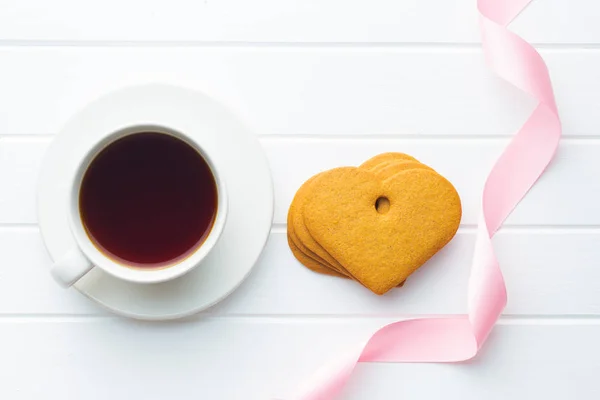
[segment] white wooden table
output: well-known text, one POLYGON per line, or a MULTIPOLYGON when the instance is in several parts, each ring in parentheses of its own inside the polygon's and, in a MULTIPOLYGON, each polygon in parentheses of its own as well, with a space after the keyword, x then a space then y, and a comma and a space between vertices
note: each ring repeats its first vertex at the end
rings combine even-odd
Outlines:
MULTIPOLYGON (((0 0, 0 400, 259 399, 281 396, 315 368, 384 323, 420 314, 465 314, 467 282, 482 182, 496 157, 535 104, 489 72, 483 62, 474 0, 170 0, 108 0, 93 2, 77 0, 0 0), (230 298, 208 312, 185 321, 166 323, 135 322, 110 315, 75 291, 58 289, 47 273, 50 264, 35 221, 35 184, 41 157, 62 123, 81 106, 103 93, 123 85, 154 81, 182 84, 205 91, 230 106, 258 134, 271 163, 276 193, 275 223, 265 253, 249 279, 230 298), (312 274, 297 263, 286 246, 285 215, 294 192, 305 179, 324 168, 356 164, 384 150, 409 152, 447 176, 459 189, 465 210, 462 225, 454 241, 399 289, 381 298, 369 294, 354 283, 312 274)), ((470 363, 455 365, 379 364, 359 365, 343 399, 596 399, 600 397, 600 107, 600 5, 593 0, 536 0, 510 28, 538 46, 550 69, 566 134, 554 163, 494 240, 508 286, 509 305, 482 353, 470 363)))

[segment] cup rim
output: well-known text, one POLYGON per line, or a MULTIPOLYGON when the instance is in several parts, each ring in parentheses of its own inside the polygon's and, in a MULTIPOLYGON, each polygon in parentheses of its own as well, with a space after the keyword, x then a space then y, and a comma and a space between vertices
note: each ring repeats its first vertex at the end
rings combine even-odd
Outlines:
POLYGON ((91 147, 77 163, 70 184, 69 205, 69 225, 76 244, 93 265, 118 278, 135 283, 158 283, 177 278, 198 266, 214 247, 221 236, 225 225, 228 208, 228 201, 226 187, 213 158, 204 150, 202 146, 189 136, 175 129, 158 124, 134 124, 120 128, 105 135, 91 147), (91 240, 84 226, 80 211, 79 202, 80 189, 85 173, 95 158, 102 150, 118 140, 128 136, 144 132, 154 132, 172 136, 183 141, 196 150, 208 165, 215 180, 217 191, 217 212, 210 231, 205 239, 193 252, 181 259, 157 268, 139 268, 117 261, 100 250, 91 240))

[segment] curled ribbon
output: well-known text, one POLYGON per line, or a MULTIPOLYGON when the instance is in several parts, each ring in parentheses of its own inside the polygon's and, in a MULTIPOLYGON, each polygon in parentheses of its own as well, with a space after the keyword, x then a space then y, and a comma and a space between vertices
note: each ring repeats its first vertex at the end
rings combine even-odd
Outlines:
POLYGON ((492 169, 485 183, 482 199, 482 212, 480 217, 468 292, 468 316, 413 319, 388 324, 376 331, 367 341, 334 362, 325 365, 290 398, 296 400, 331 400, 342 390, 358 362, 456 362, 468 360, 475 356, 485 341, 505 306, 507 298, 503 277, 493 250, 491 239, 504 221, 541 175, 551 160, 557 148, 561 133, 561 125, 556 106, 548 70, 542 58, 531 45, 505 27, 528 5, 531 0, 478 0, 483 47, 488 65, 496 74, 539 101, 532 114, 501 155, 492 169))

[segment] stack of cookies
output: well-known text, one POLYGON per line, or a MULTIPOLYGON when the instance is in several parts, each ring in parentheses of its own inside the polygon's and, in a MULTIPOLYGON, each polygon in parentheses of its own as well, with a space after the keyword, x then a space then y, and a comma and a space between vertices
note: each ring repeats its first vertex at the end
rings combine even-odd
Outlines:
POLYGON ((287 221, 289 246, 296 258, 305 266, 315 272, 353 279, 377 294, 384 294, 392 288, 403 284, 406 278, 449 242, 457 231, 461 217, 461 203, 457 192, 451 183, 432 169, 408 155, 401 153, 384 153, 370 159, 358 167, 341 167, 317 174, 304 183, 297 192, 290 207, 287 221))

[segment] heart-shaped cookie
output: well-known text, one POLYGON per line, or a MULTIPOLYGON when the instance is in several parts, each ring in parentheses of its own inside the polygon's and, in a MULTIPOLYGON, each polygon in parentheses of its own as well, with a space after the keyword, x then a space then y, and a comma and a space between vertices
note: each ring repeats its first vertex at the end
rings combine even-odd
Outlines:
MULTIPOLYGON (((362 282, 356 277, 325 248, 315 239, 305 223, 304 210, 307 200, 311 194, 314 182, 326 173, 321 173, 306 181, 298 191, 291 204, 288 215, 288 243, 293 255, 307 268, 317 273, 352 279, 362 282)), ((414 158, 403 153, 391 152, 377 155, 364 163, 358 168, 371 172, 383 185, 388 185, 387 181, 401 172, 415 170, 427 170, 437 175, 431 168, 421 163, 414 158)), ((376 202, 375 207, 379 214, 384 214, 389 212, 391 205, 387 197, 381 196, 376 202)), ((402 286, 405 281, 401 281, 397 286, 402 286)))
POLYGON ((375 293, 382 294, 403 281, 442 247, 449 242, 456 232, 461 218, 461 208, 459 196, 454 188, 446 179, 429 169, 417 168, 402 170, 384 180, 364 168, 342 167, 322 173, 315 178, 306 197, 303 210, 304 224, 315 241, 353 277, 375 293), (378 211, 377 204, 384 200, 390 204, 387 209, 378 211))

